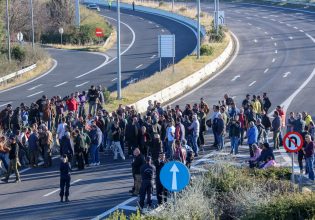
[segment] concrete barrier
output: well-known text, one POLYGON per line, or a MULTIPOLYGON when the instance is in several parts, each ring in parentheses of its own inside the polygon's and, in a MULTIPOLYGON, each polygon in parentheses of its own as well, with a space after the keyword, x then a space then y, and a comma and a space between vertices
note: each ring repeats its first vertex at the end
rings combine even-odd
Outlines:
POLYGON ((160 91, 138 101, 132 104, 138 112, 145 112, 147 108, 149 100, 155 100, 162 103, 166 102, 182 94, 189 89, 194 87, 200 83, 206 78, 207 78, 212 74, 222 67, 222 66, 231 55, 233 53, 234 43, 231 39, 227 47, 221 55, 211 62, 209 63, 203 68, 182 80, 160 91))
POLYGON ((7 75, 3 77, 0 77, 0 83, 4 83, 9 80, 22 75, 25 73, 26 73, 36 68, 36 66, 38 65, 34 64, 28 67, 13 73, 7 75))

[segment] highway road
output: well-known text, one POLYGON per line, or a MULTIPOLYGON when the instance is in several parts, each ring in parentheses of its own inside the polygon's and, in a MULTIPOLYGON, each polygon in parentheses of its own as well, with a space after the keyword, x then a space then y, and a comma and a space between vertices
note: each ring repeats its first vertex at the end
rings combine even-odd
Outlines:
MULTIPOLYGON (((247 93, 254 94, 268 93, 274 108, 278 104, 285 103, 289 111, 312 110, 312 95, 311 90, 314 84, 314 79, 294 97, 294 92, 302 88, 303 84, 314 72, 315 62, 313 58, 315 53, 315 15, 306 13, 252 5, 238 4, 220 4, 226 13, 228 26, 237 36, 239 43, 239 50, 233 61, 213 78, 180 99, 174 101, 172 105, 178 104, 182 106, 187 103, 199 102, 201 95, 211 105, 223 98, 224 92, 234 97, 239 104, 247 93), (292 102, 285 102, 291 96, 292 102)), ((130 165, 131 160, 113 162, 111 155, 101 158, 102 166, 93 168, 89 168, 82 172, 74 172, 72 178, 73 186, 71 190, 71 203, 65 205, 58 202, 58 172, 55 167, 51 169, 36 169, 26 170, 22 175, 22 184, 1 184, 0 190, 1 198, 0 219, 90 219, 102 213, 108 214, 116 209, 111 209, 120 203, 125 205, 121 208, 128 212, 135 208, 135 199, 129 196, 128 191, 132 185, 132 181, 130 165)), ((103 73, 107 67, 101 69, 82 79, 81 84, 86 80, 93 81, 99 71, 103 73)), ((91 68, 104 62, 104 58, 94 55, 98 60, 91 68)), ((203 10, 213 11, 212 6, 202 5, 203 10)), ((57 89, 64 92, 70 84, 70 80, 68 84, 57 89)), ((126 22, 138 18, 127 15, 126 22)), ((126 54, 139 54, 136 50, 132 53, 130 49, 126 54)), ((209 147, 206 152, 200 155, 210 153, 209 147)), ((279 161, 288 164, 283 158, 279 161)), ((151 52, 144 60, 153 55, 151 52)), ((81 70, 77 75, 84 74, 81 70)), ((26 87, 37 86, 33 84, 26 87)), ((74 81, 74 85, 79 82, 74 81)), ((158 18, 155 22, 159 22, 158 18)))
MULTIPOLYGON (((63 97, 73 92, 87 90, 92 85, 103 85, 112 91, 116 89, 117 75, 116 46, 103 54, 78 51, 68 51, 64 50, 48 49, 49 52, 55 60, 55 66, 51 71, 36 79, 13 88, 0 91, 0 108, 10 103, 17 107, 22 102, 29 104, 44 95, 51 97, 55 95, 59 95, 63 97)), ((158 46, 158 35, 163 34, 175 34, 176 38, 176 57, 175 62, 192 53, 196 46, 196 35, 191 29, 181 24, 166 18, 139 12, 135 12, 127 10, 122 10, 121 19, 121 32, 122 72, 122 86, 126 85, 128 80, 136 78, 141 79, 149 76, 159 71, 158 46)), ((101 14, 111 22, 115 27, 116 23, 116 12, 102 9, 101 14)), ((171 62, 165 59, 163 63, 163 69, 171 62)))

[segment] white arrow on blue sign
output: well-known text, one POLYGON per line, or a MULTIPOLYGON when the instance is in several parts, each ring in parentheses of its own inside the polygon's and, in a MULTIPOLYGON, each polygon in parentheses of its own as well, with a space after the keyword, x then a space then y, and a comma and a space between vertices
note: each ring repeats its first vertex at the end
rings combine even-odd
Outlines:
POLYGON ((160 180, 163 186, 169 191, 174 192, 178 192, 185 188, 189 183, 190 179, 190 174, 188 168, 182 163, 176 161, 172 161, 165 164, 162 169, 160 173, 160 180))

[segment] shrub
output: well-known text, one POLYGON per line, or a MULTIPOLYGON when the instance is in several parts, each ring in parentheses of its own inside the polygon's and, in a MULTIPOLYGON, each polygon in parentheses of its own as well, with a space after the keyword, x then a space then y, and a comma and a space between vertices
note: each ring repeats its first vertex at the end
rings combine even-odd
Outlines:
POLYGON ((165 5, 166 4, 162 1, 159 2, 159 7, 161 7, 165 5))
POLYGON ((269 179, 278 180, 289 180, 291 179, 291 175, 292 173, 290 168, 286 167, 278 167, 280 168, 273 167, 275 168, 264 169, 266 170, 259 169, 255 169, 254 173, 253 174, 257 177, 265 178, 269 179))
POLYGON ((213 54, 214 50, 214 48, 209 45, 205 44, 201 46, 200 51, 201 56, 209 56, 213 54))
POLYGON ((179 8, 180 13, 181 12, 183 12, 187 11, 187 8, 186 7, 183 7, 179 8))
POLYGON ((259 208, 252 210, 242 218, 248 220, 253 219, 257 220, 272 219, 286 220, 305 219, 315 219, 315 209, 314 205, 315 201, 315 192, 306 193, 305 194, 301 193, 285 194, 279 197, 275 197, 268 203, 259 207, 259 208))
POLYGON ((111 99, 110 94, 111 94, 109 90, 106 88, 103 89, 104 102, 105 104, 109 103, 110 99, 111 99))
POLYGON ((26 54, 25 49, 20 46, 16 45, 17 46, 13 46, 12 51, 12 58, 20 62, 23 62, 25 60, 26 54))
POLYGON ((212 20, 212 26, 211 30, 208 31, 207 34, 209 37, 209 41, 211 42, 215 41, 213 42, 222 42, 224 40, 225 36, 225 31, 223 26, 219 25, 219 29, 217 34, 215 27, 214 28, 214 23, 212 20))

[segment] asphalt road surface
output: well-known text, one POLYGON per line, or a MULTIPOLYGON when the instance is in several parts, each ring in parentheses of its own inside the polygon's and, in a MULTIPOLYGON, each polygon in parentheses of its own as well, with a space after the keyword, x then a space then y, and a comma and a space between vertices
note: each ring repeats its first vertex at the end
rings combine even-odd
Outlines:
MULTIPOLYGON (((254 94, 268 93, 274 108, 279 103, 285 103, 289 111, 312 110, 312 96, 311 89, 314 84, 313 80, 292 99, 292 103, 284 102, 302 86, 314 71, 315 35, 314 23, 315 16, 308 13, 278 9, 252 5, 236 4, 220 4, 226 13, 226 20, 229 27, 235 34, 239 40, 240 48, 236 57, 230 65, 213 79, 181 99, 173 102, 182 106, 187 103, 199 102, 201 95, 210 105, 217 103, 218 99, 223 99, 223 93, 233 96, 239 104, 247 93, 254 94)), ((112 161, 112 156, 108 155, 101 160, 102 166, 94 168, 89 168, 82 172, 73 172, 72 181, 76 181, 71 188, 71 204, 60 204, 57 190, 59 182, 58 172, 55 167, 49 170, 40 168, 25 171, 21 176, 23 182, 19 184, 1 184, 0 191, 1 198, 0 219, 89 219, 103 213, 110 214, 115 206, 122 204, 121 208, 130 214, 130 210, 135 209, 136 198, 131 198, 128 192, 132 185, 132 181, 130 165, 131 161, 112 161)), ((277 153, 278 161, 283 165, 288 165, 287 157, 283 150, 277 153)), ((213 11, 212 6, 203 5, 203 10, 213 11)), ((243 147, 244 157, 240 157, 240 164, 246 157, 246 147, 243 147)), ((207 148, 206 152, 201 153, 201 157, 213 151, 213 149, 207 148)), ((136 50, 129 54, 139 54, 136 50)), ((137 17, 128 17, 128 21, 137 17)), ((95 71, 91 76, 98 76, 95 71)), ((142 63, 134 63, 135 67, 142 63)))
MULTIPOLYGON (((73 92, 87 90, 92 85, 103 85, 112 91, 116 89, 117 77, 117 71, 116 46, 104 54, 62 50, 48 49, 49 52, 56 61, 54 69, 45 75, 37 79, 7 90, 0 91, 0 108, 10 103, 14 106, 18 106, 22 102, 29 104, 35 101, 44 94, 50 97, 55 95, 59 95, 63 97, 73 92)), ((122 63, 122 86, 124 87, 130 79, 143 79, 159 71, 158 46, 158 35, 163 34, 175 34, 176 38, 176 57, 175 62, 192 53, 196 46, 196 36, 193 30, 181 24, 167 18, 149 14, 127 10, 122 10, 121 19, 121 43, 122 63)), ((116 24, 116 12, 102 9, 101 14, 107 18, 115 27, 116 24)), ((170 64, 171 60, 165 59, 162 66, 164 68, 170 64)))

